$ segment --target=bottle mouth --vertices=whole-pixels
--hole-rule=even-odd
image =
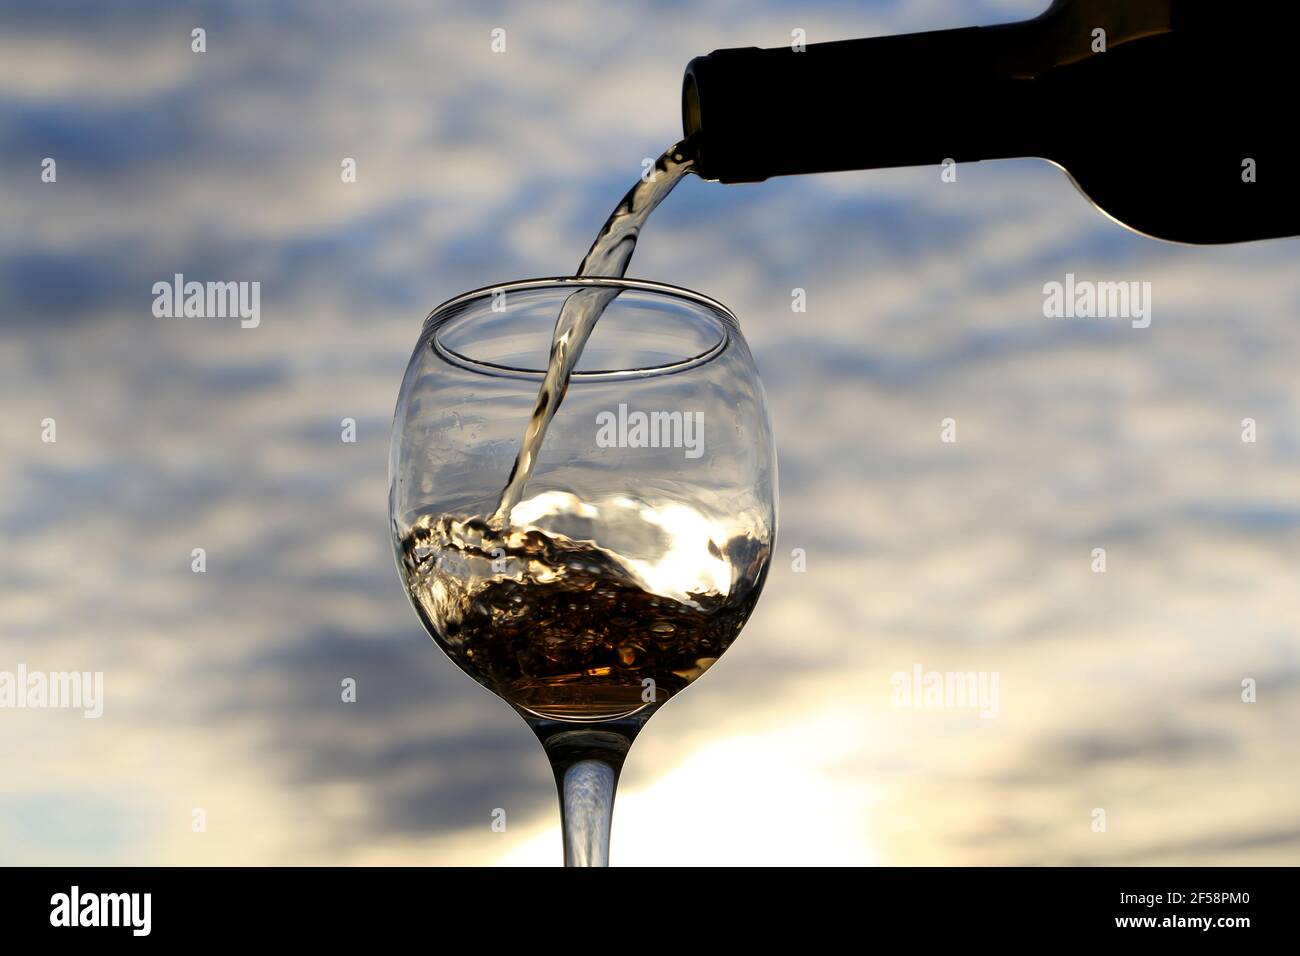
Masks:
[[[702,179],[730,183],[763,181],[770,175],[772,162],[781,155],[783,140],[771,132],[774,122],[768,87],[771,83],[764,68],[763,51],[756,47],[719,50],[692,59],[684,69],[682,91],[682,119],[684,138],[692,140],[695,161],[692,171]],[[707,130],[704,118],[706,104],[711,112]]]
[[[717,181],[708,168],[708,158],[703,131],[703,115],[700,92],[700,84],[697,78],[697,71],[706,69],[708,56],[702,56],[692,59],[688,64],[683,75],[682,99],[682,123],[684,140],[691,142],[695,158],[692,171],[699,178],[709,181]]]
[[[693,70],[696,61],[692,61],[688,66],[683,81],[682,104],[683,128],[685,137],[689,138],[700,132],[702,128],[702,117],[698,86]]]
[[[430,348],[445,362],[484,375],[539,380],[545,375],[556,320],[565,302],[572,294],[608,292],[613,296],[593,332],[571,381],[584,382],[642,378],[679,373],[712,361],[726,349],[739,326],[734,314],[718,301],[684,288],[641,280],[598,277],[561,277],[526,280],[486,287],[453,298],[434,309],[426,320],[423,334]]]

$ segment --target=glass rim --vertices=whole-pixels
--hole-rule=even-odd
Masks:
[[[710,362],[730,346],[732,333],[739,333],[739,320],[731,309],[713,298],[685,288],[652,281],[622,277],[568,276],[526,279],[486,286],[457,295],[434,308],[425,319],[424,328],[427,333],[443,313],[496,293],[545,289],[617,288],[621,291],[640,291],[665,298],[680,300],[711,311],[720,321],[722,332],[719,341],[700,353],[671,362],[637,368],[606,370],[576,370],[571,373],[571,380],[594,381],[655,376],[680,372]],[[449,348],[434,333],[431,344],[435,352],[446,361],[468,370],[501,377],[540,379],[545,375],[545,369],[526,369],[476,359]]]

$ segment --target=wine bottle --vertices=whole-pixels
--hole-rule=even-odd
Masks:
[[[685,70],[682,123],[696,150],[695,170],[701,177],[728,183],[761,181],[772,176],[1024,157],[1041,157],[1060,166],[1091,201],[1111,218],[1145,235],[1189,243],[1227,243],[1300,234],[1300,181],[1288,155],[1297,109],[1296,45],[1300,20],[1295,4],[1245,0],[1229,4],[1200,0],[1057,0],[1040,17],[1019,23],[767,49],[724,49],[693,59]]]

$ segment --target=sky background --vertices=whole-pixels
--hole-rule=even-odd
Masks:
[[[400,379],[428,310],[462,291],[509,280],[570,273],[643,162],[679,137],[680,72],[691,57],[723,46],[781,46],[801,27],[809,42],[1018,20],[1046,2],[735,3],[85,2],[0,3],[0,671],[104,671],[105,713],[0,709],[0,862],[34,864],[556,864],[561,859],[553,782],[539,745],[510,709],[457,670],[428,639],[404,598],[387,539],[388,431]],[[737,312],[768,390],[780,456],[781,537],[764,596],[740,640],[707,676],[653,718],[629,757],[614,818],[613,863],[1118,864],[1300,863],[1300,587],[1300,244],[1293,240],[1212,249],[1163,244],[1128,233],[1092,209],[1058,169],[1034,160],[962,166],[951,184],[934,168],[838,174],[733,187],[687,179],[652,219],[629,274],[703,291]],[[151,286],[178,273],[195,280],[261,281],[261,323],[155,318]],[[1043,317],[1043,285],[1065,277],[1152,283],[1152,323]],[[999,714],[893,706],[891,675],[914,668],[999,674]],[[1177,162],[1156,144],[1124,144],[1125,162]],[[1105,117],[1060,117],[1084,136],[1106,136]],[[862,90],[843,122],[869,122],[874,91]],[[342,678],[357,679],[357,703],[340,701]],[[192,28],[207,30],[207,53],[191,52]],[[57,183],[41,182],[42,158],[57,160]],[[806,289],[807,313],[791,312],[791,289]],[[357,420],[358,441],[340,441],[342,418]],[[942,419],[956,419],[957,442],[940,442]],[[490,51],[492,28],[506,29],[506,53]],[[357,160],[357,182],[340,181],[343,158]],[[207,550],[207,572],[191,572],[193,548]],[[1241,441],[1244,417],[1257,420],[1258,441]],[[57,421],[57,443],[41,442],[44,418]],[[1257,680],[1258,702],[1241,702],[1245,678]],[[1096,547],[1107,549],[1107,573],[1091,570]]]

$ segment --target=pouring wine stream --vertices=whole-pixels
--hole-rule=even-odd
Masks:
[[[535,467],[547,427],[563,399],[571,375],[594,328],[607,306],[619,294],[617,289],[594,288],[576,291],[567,299],[556,322],[547,370],[517,457],[497,507],[488,524],[498,532],[508,526],[511,512],[518,503]],[[612,212],[579,266],[579,277],[624,277],[646,219],[694,166],[694,157],[687,139],[666,150],[655,163],[654,172],[637,183]]]

